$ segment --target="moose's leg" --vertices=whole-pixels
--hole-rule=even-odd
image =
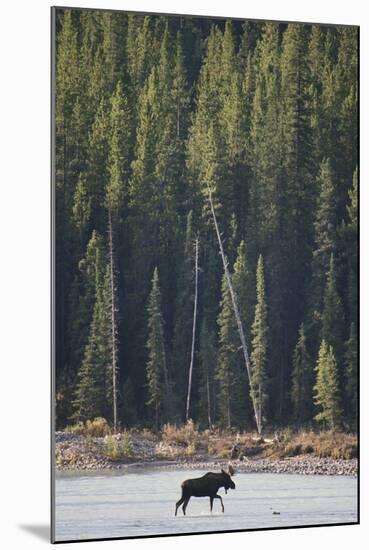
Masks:
[[[210,499],[210,511],[212,511],[213,507],[213,503],[214,497],[211,496]]]
[[[176,503],[175,516],[177,515],[177,511],[179,506],[184,502],[185,498],[182,496],[180,500]]]
[[[190,497],[186,497],[184,503],[182,507],[183,513],[185,516],[186,514],[186,509],[189,501],[191,497],[189,496]]]
[[[219,495],[217,494],[213,497],[216,498],[220,499],[222,508],[222,512],[224,513],[224,507],[222,497]]]

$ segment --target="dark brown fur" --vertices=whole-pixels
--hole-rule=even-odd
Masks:
[[[183,504],[182,508],[184,516],[186,513],[186,508],[191,497],[210,497],[210,509],[212,512],[213,502],[215,498],[220,499],[222,508],[222,512],[224,512],[223,502],[221,496],[217,494],[218,490],[224,486],[226,493],[228,489],[235,489],[235,485],[231,478],[231,476],[222,469],[220,473],[207,472],[203,477],[185,480],[181,485],[182,489],[182,495],[180,500],[176,503],[175,514],[176,516],[179,505]]]

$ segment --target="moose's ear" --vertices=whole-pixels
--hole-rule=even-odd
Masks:
[[[223,470],[225,469],[221,469],[221,471],[224,475],[225,474],[227,473]]]

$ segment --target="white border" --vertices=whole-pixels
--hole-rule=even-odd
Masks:
[[[37,548],[47,543],[23,527],[33,525],[36,531],[44,533],[49,521],[49,461],[50,331],[49,321],[50,285],[50,231],[50,166],[49,162],[50,76],[50,2],[42,0],[11,2],[2,5],[0,40],[1,64],[0,109],[1,149],[2,153],[0,217],[1,259],[1,349],[1,457],[4,462],[2,467],[1,500],[3,505],[1,538],[4,548]],[[368,204],[368,123],[369,19],[363,0],[339,1],[334,0],[299,2],[288,0],[247,2],[231,0],[191,0],[77,1],[56,3],[74,6],[250,18],[334,23],[361,24],[361,213]],[[334,546],[335,550],[364,547],[364,537],[369,533],[368,482],[368,400],[365,393],[361,401],[362,498],[362,525],[356,526],[248,533],[88,543],[99,548],[122,544],[127,548],[169,549],[175,544],[177,549],[200,548],[205,545],[259,548],[307,549]],[[361,312],[361,388],[368,388],[367,349],[365,326],[368,297],[365,282],[368,278],[368,258],[365,248],[369,217],[362,215],[361,220]]]

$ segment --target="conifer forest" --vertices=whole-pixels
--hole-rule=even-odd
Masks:
[[[55,267],[56,423],[57,429],[103,416],[114,429],[140,427],[159,429],[166,423],[179,425],[191,419],[204,429],[214,426],[239,430],[270,429],[286,426],[355,430],[357,422],[358,316],[358,27],[249,21],[57,8],[55,23],[55,220]]]

